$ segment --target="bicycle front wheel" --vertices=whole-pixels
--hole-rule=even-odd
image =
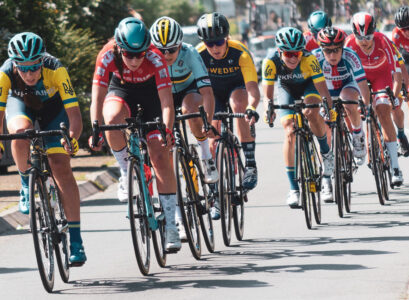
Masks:
[[[244,161],[244,155],[242,155],[242,151],[238,147],[233,150],[240,155],[240,161],[238,156],[233,158],[237,161],[234,164],[235,181],[236,189],[234,197],[236,198],[233,204],[233,217],[235,233],[237,240],[242,241],[244,233],[244,202],[247,202],[247,194],[244,190],[242,183],[244,175],[244,167],[242,162]]]
[[[38,268],[43,285],[47,292],[52,292],[54,284],[54,247],[52,237],[52,232],[49,201],[47,197],[48,192],[43,179],[36,171],[32,171],[29,176],[29,190],[30,212],[30,225],[32,233]]]
[[[128,163],[128,211],[134,250],[139,269],[142,274],[146,276],[149,272],[150,264],[150,230],[147,218],[145,203],[145,196],[143,190],[143,184],[140,171],[139,163],[134,159],[130,159]]]
[[[338,126],[334,128],[333,134],[333,138],[335,139],[334,149],[335,159],[334,178],[335,202],[337,203],[338,213],[339,217],[343,218],[344,191],[343,189],[344,187],[344,180],[343,175],[344,171],[343,160],[343,147],[341,137],[341,133],[339,130]]]
[[[191,170],[193,170],[183,154],[179,151],[175,149],[174,154],[175,171],[177,182],[177,197],[189,245],[192,254],[195,259],[199,260],[201,256],[201,247],[200,228],[199,230],[200,223],[196,205],[197,201],[197,192],[192,177]]]
[[[230,159],[230,151],[226,144],[222,142],[219,145],[217,160],[217,165],[219,173],[219,197],[222,231],[223,239],[225,246],[230,246],[231,240],[231,230],[233,213],[231,201],[232,197],[234,191],[232,183],[232,167]]]
[[[159,266],[163,268],[167,266],[166,265],[167,255],[165,249],[165,218],[162,205],[158,197],[157,196],[153,202],[153,206],[155,215],[155,219],[157,220],[158,224],[158,229],[154,231],[151,231],[152,235],[153,244],[156,258]]]
[[[309,185],[310,193],[313,205],[314,218],[317,224],[321,224],[321,203],[320,192],[322,173],[321,165],[319,156],[313,140],[308,144],[309,146],[309,157],[311,158],[310,163],[311,161],[310,172],[311,182]]]
[[[307,228],[310,229],[312,228],[312,200],[311,195],[309,192],[309,178],[308,163],[308,159],[306,153],[307,148],[305,144],[307,142],[298,136],[297,141],[297,156],[296,154],[297,159],[298,175],[301,192],[301,196],[302,206],[304,212]]]
[[[379,201],[381,205],[385,205],[384,198],[384,193],[382,185],[382,166],[381,155],[377,135],[377,130],[374,123],[373,119],[370,124],[369,131],[369,136],[368,140],[370,143],[370,152],[371,166],[372,170],[375,180],[377,191]]]
[[[345,160],[344,185],[343,188],[345,211],[349,213],[351,212],[351,184],[353,180],[354,165],[353,164],[353,154],[351,145],[351,141],[348,136],[344,136],[345,152],[344,154]],[[348,134],[347,131],[346,134]]]

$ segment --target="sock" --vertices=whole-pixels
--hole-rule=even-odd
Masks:
[[[165,215],[166,222],[166,226],[167,228],[176,226],[175,222],[175,218],[176,202],[177,204],[176,198],[176,194],[159,194],[159,198],[163,207]]]
[[[327,142],[327,136],[325,133],[324,136],[320,137],[317,137],[318,143],[319,141],[320,149],[321,154],[327,154],[330,150],[329,146]]]
[[[400,140],[404,138],[405,135],[404,128],[398,128],[397,133],[398,140],[399,138]]]
[[[68,222],[69,231],[70,235],[70,242],[71,244],[74,242],[80,243],[82,244],[83,240],[82,242],[80,227],[80,221],[76,221],[74,222]]]
[[[286,172],[290,183],[290,190],[299,190],[298,182],[297,181],[295,177],[295,167],[291,167],[287,166],[286,168]]]
[[[212,157],[212,155],[210,151],[209,145],[209,141],[207,137],[196,137],[197,143],[199,147],[199,156],[201,160],[207,159],[206,160],[213,158]]]
[[[242,144],[243,151],[246,159],[246,168],[247,166],[251,167],[255,167],[256,166],[255,155],[255,142],[246,142]]]
[[[28,190],[29,182],[29,172],[27,169],[25,172],[21,172],[19,169],[18,173],[19,171],[22,186],[23,188],[27,188]]]
[[[111,150],[120,167],[121,175],[122,177],[126,178],[127,170],[127,164],[126,158],[128,157],[127,148],[128,147],[125,147],[121,150],[117,151]]]
[[[182,220],[182,217],[180,207],[177,203],[176,205],[175,216],[175,220],[178,221],[178,220]]]
[[[392,169],[399,168],[398,161],[397,144],[396,140],[392,142],[386,142],[386,146],[389,153],[389,155],[391,159],[391,165]]]
[[[361,125],[361,121],[358,127],[355,127],[351,122],[352,130],[353,135],[360,135],[362,131],[361,128],[362,128]]]

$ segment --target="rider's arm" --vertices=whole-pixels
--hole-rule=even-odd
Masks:
[[[245,84],[248,95],[248,105],[257,108],[260,100],[260,92],[258,87],[258,83],[257,72],[254,63],[250,54],[246,47],[239,59],[239,63]]]
[[[396,99],[400,94],[402,86],[402,73],[398,72],[395,72],[392,77],[393,77],[393,93]]]
[[[79,107],[80,106],[77,106],[66,109],[66,110],[68,117],[70,126],[69,131],[69,136],[74,138],[77,140],[79,139],[82,132],[83,126],[81,114]]]
[[[212,120],[213,118],[215,106],[215,100],[212,88],[211,86],[207,86],[199,89],[199,91],[203,98],[203,104],[204,108],[207,113],[208,117],[208,120]]]
[[[7,74],[2,71],[0,71],[0,120],[0,134],[4,133],[3,132],[3,123],[5,112],[8,94],[8,92],[11,86],[11,82],[9,76],[8,78]],[[0,160],[2,156],[2,155],[0,150]],[[4,147],[4,143],[0,141],[0,144],[1,142]]]
[[[108,89],[109,88],[94,84],[92,86],[92,94],[91,98],[90,115],[92,124],[96,119],[100,124],[102,124],[103,118],[102,111],[104,100],[108,90]]]
[[[358,82],[358,85],[360,89],[361,95],[366,106],[370,104],[370,93],[368,85],[367,80],[363,80]]]
[[[258,83],[254,81],[250,81],[245,84],[248,95],[248,105],[253,107],[256,108],[257,108],[258,105],[260,100],[260,93],[258,85]]]
[[[325,81],[321,81],[319,82],[315,82],[314,84],[317,90],[321,97],[326,97],[328,104],[331,109],[332,105],[332,101],[331,96],[329,92]]]
[[[321,97],[325,97],[327,99],[329,107],[330,109],[332,106],[332,101],[331,96],[326,84],[325,78],[323,74],[319,63],[317,59],[314,55],[310,55],[306,57],[308,58],[303,62],[305,62],[304,66],[309,64],[309,69],[308,69],[314,85]]]
[[[4,115],[4,111],[0,111],[0,134],[4,133],[3,132],[3,123]],[[2,157],[2,151],[0,151],[0,160]],[[1,140],[0,143],[2,143],[2,144],[4,148],[4,144]]]
[[[163,121],[167,128],[172,131],[175,116],[173,99],[171,87],[167,87],[159,90],[158,92],[161,103],[162,115]]]
[[[262,67],[262,84],[264,99],[264,111],[267,113],[269,100],[271,100],[274,104],[274,84],[277,79],[276,72],[276,67],[274,63],[271,59],[267,58],[263,60]]]

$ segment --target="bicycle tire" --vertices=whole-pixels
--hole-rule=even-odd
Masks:
[[[55,243],[55,253],[60,276],[64,283],[68,283],[69,279],[70,271],[69,252],[68,247],[68,222],[66,218],[64,210],[60,196],[61,195],[60,191],[58,187],[54,182],[56,200],[55,201],[54,213],[55,227],[58,232],[58,239]],[[54,181],[51,176],[50,175],[50,180]]]
[[[388,178],[390,183],[392,181],[391,180],[390,158],[388,152],[384,143],[382,139],[379,135],[378,137],[378,142],[382,150],[382,156],[380,157],[383,157],[382,164],[382,174],[381,178],[382,188],[382,193],[385,201],[389,200],[389,191]]]
[[[304,213],[306,224],[308,229],[312,229],[312,204],[309,191],[308,184],[308,167],[306,154],[305,150],[306,150],[305,142],[304,138],[297,136],[297,150],[296,148],[297,154],[297,169],[300,187],[300,191],[302,207]]]
[[[243,160],[244,156],[238,147],[234,147],[234,151],[240,155],[240,160],[238,156],[233,158],[238,162],[234,163],[235,182],[236,190],[234,194],[237,199],[233,205],[233,217],[235,233],[236,237],[238,241],[242,241],[244,233],[244,223],[245,219],[244,206],[244,202],[248,202],[247,196],[242,185],[242,181],[244,176],[244,171]]]
[[[370,143],[370,155],[372,171],[375,179],[376,186],[378,197],[378,199],[381,205],[384,205],[383,193],[381,179],[382,174],[381,171],[380,167],[381,161],[378,141],[377,141],[375,124],[372,122],[374,122],[372,119],[368,132],[369,132],[369,136],[368,140]]]
[[[30,225],[32,233],[37,263],[42,283],[46,291],[50,293],[52,292],[54,285],[54,271],[55,273],[54,265],[54,247],[51,230],[51,221],[49,211],[49,203],[47,197],[46,198],[47,192],[46,187],[43,179],[36,171],[32,171],[29,176],[29,190],[30,212]]]
[[[137,262],[140,272],[144,275],[148,275],[150,266],[150,234],[151,234],[147,218],[145,203],[145,196],[143,190],[143,184],[141,176],[139,162],[133,158],[128,161],[128,215],[130,222],[132,239],[133,243],[134,251]]]
[[[158,203],[153,204],[156,219],[158,223],[158,229],[154,231],[151,231],[152,235],[152,239],[154,248],[155,256],[159,266],[163,268],[166,267],[167,255],[165,248],[165,221],[163,208],[158,198]]]
[[[190,167],[185,157],[180,151],[176,150],[174,153],[175,171],[177,183],[177,198],[180,209],[189,247],[194,258],[200,261],[201,255],[200,223],[197,209],[197,196],[190,171]],[[181,180],[183,176],[184,180]]]
[[[343,186],[344,194],[344,203],[345,211],[348,213],[352,212],[351,211],[351,184],[353,180],[353,154],[351,144],[351,142],[348,136],[344,136],[343,143],[345,147],[345,166],[346,170],[344,174],[347,178],[344,178],[344,188]],[[349,134],[348,132],[344,131],[347,135]]]
[[[311,142],[307,145],[309,145],[309,157],[311,157],[311,170],[312,172],[311,177],[314,181],[314,185],[309,187],[313,187],[315,188],[312,190],[310,189],[310,193],[312,198],[314,217],[317,224],[321,224],[321,200],[320,195],[321,185],[322,171],[320,165],[320,159],[318,155],[317,150],[313,143],[315,142],[311,139]]]
[[[232,168],[230,158],[230,153],[229,149],[224,142],[220,142],[217,157],[217,166],[219,173],[219,181],[218,186],[219,196],[220,210],[222,231],[223,241],[226,246],[230,246],[231,240],[231,231],[233,214],[232,209],[231,201],[233,191],[232,184]]]
[[[334,184],[334,189],[335,201],[337,205],[338,213],[339,217],[343,218],[344,191],[343,190],[344,184],[343,171],[344,173],[343,158],[343,147],[341,139],[341,134],[339,130],[338,126],[336,126],[333,131],[334,141],[335,156],[334,179],[335,177]]]

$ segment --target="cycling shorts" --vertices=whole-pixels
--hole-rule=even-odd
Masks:
[[[277,97],[278,103],[279,105],[283,105],[294,104],[295,98],[285,89],[279,83],[277,87],[278,94]],[[321,98],[318,92],[315,87],[314,83],[311,80],[310,83],[305,87],[303,95],[305,99],[309,97],[314,96],[318,98]],[[280,109],[279,112],[280,117],[281,121],[283,121],[288,119],[292,119],[294,116],[294,110],[286,109]]]
[[[222,90],[217,90],[213,89],[214,94],[215,98],[215,113],[220,112],[226,112],[228,107],[230,98],[232,93],[236,90],[241,89],[246,89],[245,85],[237,85],[239,86],[226,87],[226,89]]]
[[[22,118],[27,119],[34,125],[35,121],[37,121],[41,130],[47,131],[48,130],[56,130],[60,129],[60,123],[63,122],[67,125],[67,128],[69,128],[69,123],[68,116],[61,102],[60,109],[55,112],[45,113],[50,110],[42,109],[39,113],[26,106],[24,102],[21,98],[17,97],[9,96],[7,100],[6,113],[6,117],[7,123],[10,123],[13,119],[18,118]],[[44,138],[45,145],[44,146],[48,154],[52,154],[59,153],[67,154],[63,147],[61,143],[61,136],[48,136]],[[53,116],[50,120],[49,115]]]
[[[387,78],[379,76],[375,81],[371,81],[371,87],[373,92],[383,90],[388,86],[392,88],[393,87],[393,83],[391,77],[389,80],[389,77]],[[375,107],[380,104],[392,105],[388,95],[385,93],[381,93],[379,94],[375,94],[373,97],[373,106]]]
[[[356,90],[359,94],[360,93],[360,89],[356,81],[355,80],[351,80],[351,81],[344,85],[342,88],[338,89],[329,90],[331,96],[334,97],[339,97],[343,89],[347,88],[351,88]]]
[[[174,105],[175,109],[182,106],[183,101],[186,96],[187,95],[193,93],[200,94],[197,88],[196,83],[194,80],[187,88],[179,92],[173,94]]]

